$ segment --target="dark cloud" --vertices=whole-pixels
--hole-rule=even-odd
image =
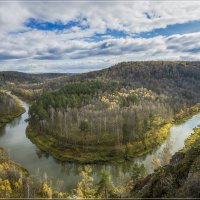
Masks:
[[[27,56],[21,55],[10,54],[7,52],[3,53],[0,53],[0,60],[4,60],[17,59],[22,59],[26,57]]]

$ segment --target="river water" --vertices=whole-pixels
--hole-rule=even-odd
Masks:
[[[21,102],[26,110],[26,112],[19,117],[15,119],[4,127],[0,129],[0,147],[6,148],[8,150],[10,158],[21,165],[28,170],[31,175],[40,179],[52,179],[53,185],[56,189],[61,190],[65,190],[69,191],[76,187],[77,183],[80,179],[80,173],[81,165],[76,163],[60,162],[48,154],[43,152],[36,147],[26,136],[26,128],[28,123],[24,120],[28,118],[28,112],[29,106],[26,102]],[[174,125],[170,130],[169,136],[165,142],[159,147],[154,150],[150,153],[134,160],[136,162],[143,163],[149,173],[152,173],[155,167],[152,163],[152,159],[156,156],[162,158],[162,150],[167,148],[171,155],[183,148],[185,139],[193,132],[193,128],[200,124],[200,114],[197,114],[190,119],[183,123],[179,125]],[[93,172],[93,176],[97,179],[102,169],[104,168],[110,172],[111,176],[113,182],[118,184],[123,181],[130,176],[129,172],[132,162],[126,162],[122,164],[110,164],[106,165],[100,164],[91,165]]]

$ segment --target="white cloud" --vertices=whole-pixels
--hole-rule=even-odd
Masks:
[[[160,36],[146,39],[136,38],[112,39],[105,39],[104,41],[94,42],[89,42],[82,40],[74,41],[76,40],[63,40],[64,35],[60,35],[35,31],[33,38],[29,33],[13,37],[11,36],[6,38],[6,40],[2,38],[2,43],[0,47],[0,58],[6,55],[6,53],[11,57],[6,60],[1,60],[0,65],[2,70],[7,70],[14,69],[24,71],[32,71],[36,72],[47,71],[77,71],[78,67],[82,71],[90,70],[107,67],[118,62],[128,60],[155,60],[159,59],[166,60],[177,60],[191,57],[191,59],[200,59],[200,50],[195,53],[190,50],[192,48],[200,48],[199,40],[200,38],[200,33],[180,35],[166,37]],[[175,47],[171,46],[175,44]],[[25,70],[24,65],[27,69]]]
[[[0,3],[0,66],[1,70],[14,70],[39,72],[44,71],[77,71],[78,69],[84,71],[94,69],[102,68],[121,61],[130,60],[185,59],[200,59],[200,33],[187,34],[183,35],[175,35],[167,37],[161,36],[146,39],[126,37],[127,38],[113,38],[109,35],[105,35],[103,41],[95,41],[90,38],[96,33],[105,33],[108,28],[129,33],[130,35],[159,28],[164,28],[169,25],[197,20],[200,20],[200,2],[195,1],[191,2],[144,2],[114,2],[73,2],[61,3],[51,2],[47,3],[25,2]],[[66,23],[72,20],[79,20],[86,18],[82,23],[90,28],[83,30],[77,27],[59,32],[33,30],[27,27],[23,24],[30,18],[51,22],[60,21]]]
[[[200,6],[200,2],[195,1],[191,2],[182,1],[164,2],[159,1],[157,2],[144,1],[142,2],[75,2],[54,2],[42,3],[32,2],[0,3],[0,27],[6,30],[18,29],[22,28],[23,23],[29,18],[34,18],[42,20],[54,22],[59,20],[66,24],[68,21],[83,17],[87,18],[87,22],[91,30],[98,32],[104,32],[108,28],[120,30],[124,30],[131,33],[138,33],[144,31],[150,31],[156,28],[164,28],[168,25],[178,23],[183,23],[194,20],[200,20],[200,14],[199,10]]]

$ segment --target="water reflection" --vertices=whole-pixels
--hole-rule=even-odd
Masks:
[[[5,127],[1,127],[3,128],[0,128],[0,137],[2,137],[6,134]]]
[[[200,124],[200,114],[197,114],[190,119],[183,123],[178,125],[174,125],[170,130],[170,133],[167,139],[161,146],[154,150],[146,156],[135,159],[135,161],[139,162],[144,164],[144,165],[148,171],[148,173],[152,173],[154,171],[155,167],[153,163],[152,164],[152,160],[155,156],[161,159],[163,159],[162,157],[162,153],[168,144],[170,144],[170,148],[169,150],[171,155],[175,154],[175,153],[184,147],[184,143],[185,139],[189,137],[189,135],[194,131],[192,130]]]
[[[68,191],[76,187],[77,183],[80,179],[79,175],[82,168],[81,164],[65,162],[61,162],[44,152],[37,148],[26,136],[25,131],[28,123],[24,120],[28,118],[28,104],[22,102],[26,110],[26,111],[22,116],[15,119],[4,127],[0,129],[0,146],[1,146],[9,150],[10,158],[19,163],[23,166],[30,172],[30,174],[42,180],[47,178],[52,180],[55,188],[63,190],[64,189]],[[171,128],[169,137],[167,139],[162,145],[145,156],[135,159],[132,161],[143,163],[147,169],[149,173],[153,172],[155,167],[152,162],[152,160],[156,155],[158,158],[162,158],[162,152],[169,143],[170,145],[170,153],[173,154],[184,146],[184,141],[192,132],[193,128],[197,126],[200,122],[200,114],[193,117],[186,122],[182,124],[174,126]],[[114,183],[118,183],[128,179],[130,176],[131,162],[126,162],[122,164],[110,164],[106,165],[102,164],[91,165],[93,171],[93,175],[96,182],[103,168],[110,172],[112,179]]]
[[[22,121],[22,116],[20,116],[14,119],[8,124],[7,124],[6,128],[9,128],[7,129],[12,128],[13,128],[20,124]]]

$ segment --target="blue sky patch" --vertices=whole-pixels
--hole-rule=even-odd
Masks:
[[[80,21],[81,20],[74,21],[72,20],[68,22],[65,24],[62,22],[61,21],[51,22],[39,20],[32,18],[31,18],[26,21],[25,26],[34,29],[48,31],[60,31],[70,29],[74,27],[79,27],[83,30],[89,28],[87,25],[82,25],[82,22],[87,21],[87,20],[88,19],[84,18]]]
[[[107,39],[108,36],[109,38],[109,36],[113,38],[127,38],[125,37],[129,36],[129,34],[123,31],[115,30],[111,29],[107,29],[105,33],[96,33],[92,38],[91,36],[90,40],[95,41],[101,41]]]
[[[28,27],[32,29],[48,31],[59,31],[68,30],[74,27],[78,27],[82,29],[83,30],[90,28],[87,24],[87,19],[85,18],[81,18],[77,20],[72,20],[68,22],[65,25],[64,23],[60,21],[52,22],[44,21],[32,18],[30,18],[25,22],[26,27]],[[200,22],[199,20],[197,21],[193,21],[181,24],[168,25],[166,28],[155,29],[149,32],[142,32],[137,34],[131,37],[140,38],[150,38],[155,37],[160,35],[163,36],[168,36],[176,34],[182,34],[198,32],[200,31]],[[123,31],[110,29],[107,29],[105,33],[97,33],[89,40],[98,41],[105,40],[106,36],[110,36],[116,38],[126,38],[127,36],[131,36],[131,35]],[[152,19],[150,15],[146,13],[148,19]]]
[[[137,37],[146,38],[150,38],[155,37],[160,35],[164,36],[168,36],[176,34],[183,34],[199,32],[200,30],[200,22],[199,20],[197,21],[193,21],[181,24],[168,25],[166,28],[154,29],[153,31],[140,33],[135,36]]]

